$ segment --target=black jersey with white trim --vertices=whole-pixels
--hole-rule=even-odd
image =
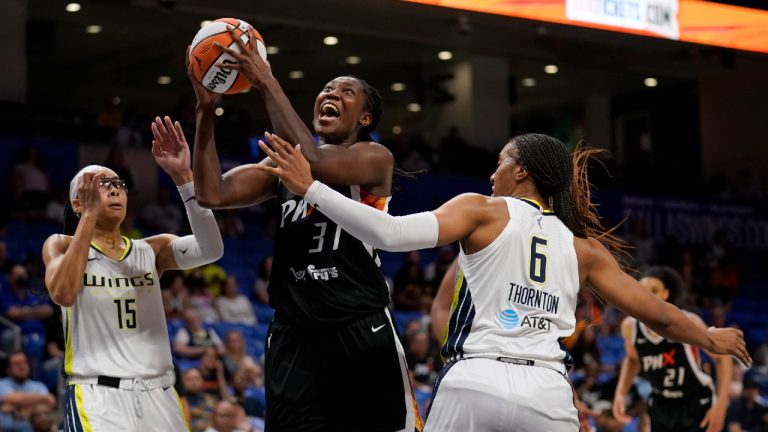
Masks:
[[[280,207],[271,278],[268,289],[270,303],[276,311],[276,319],[282,322],[309,326],[342,324],[382,310],[390,303],[389,291],[381,270],[376,250],[350,235],[323,214],[321,210],[310,206],[302,197],[292,194],[281,182],[278,193]],[[358,186],[329,186],[346,196],[386,212],[389,198],[373,197]]]
[[[671,399],[678,399],[692,397],[708,397],[713,388],[711,376],[704,372],[701,367],[700,351],[697,347],[669,340],[660,335],[653,333],[643,324],[635,319],[633,340],[640,362],[640,371],[639,376],[649,381],[656,396]]]

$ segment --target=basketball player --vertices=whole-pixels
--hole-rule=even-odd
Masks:
[[[388,432],[421,430],[421,422],[409,380],[404,354],[388,311],[389,291],[380,268],[376,251],[341,229],[322,213],[310,209],[304,200],[278,183],[277,178],[259,171],[258,165],[274,165],[268,158],[257,165],[242,165],[222,175],[213,137],[214,104],[216,96],[192,77],[190,69],[190,76],[197,98],[197,120],[193,162],[197,196],[202,205],[215,208],[248,206],[276,196],[280,202],[280,216],[268,293],[275,315],[268,332],[265,363],[266,409],[266,428],[270,431],[353,431]],[[243,54],[229,50],[237,62],[226,66],[241,71],[260,93],[275,129],[309,145],[305,148],[314,172],[346,196],[364,203],[376,211],[386,213],[391,191],[394,161],[390,152],[369,137],[382,115],[382,102],[378,91],[361,79],[345,76],[335,78],[326,84],[315,100],[313,125],[321,143],[316,149],[312,144],[314,137],[296,113],[265,62],[236,38]]]
[[[624,423],[630,422],[632,418],[625,414],[625,402],[624,397],[638,375],[648,380],[653,388],[653,393],[649,402],[649,413],[652,432],[664,431],[675,432],[697,431],[718,432],[722,430],[729,403],[729,389],[732,378],[732,360],[730,356],[709,354],[715,359],[718,385],[716,396],[713,391],[712,378],[701,369],[699,349],[688,344],[667,340],[635,319],[628,316],[622,323],[621,329],[627,355],[623,361],[613,403],[614,418]],[[682,279],[676,271],[667,267],[652,267],[645,272],[638,283],[659,299],[673,304],[682,289]],[[697,315],[687,313],[690,319],[700,327],[707,328]]]
[[[159,282],[164,270],[192,268],[218,260],[223,255],[223,244],[213,213],[196,204],[188,147],[173,146],[170,140],[160,138],[153,142],[153,154],[157,163],[170,175],[177,186],[186,209],[193,235],[182,237],[162,234],[140,240],[131,240],[120,234],[119,227],[126,215],[127,193],[124,181],[111,169],[96,165],[87,166],[75,175],[70,184],[70,204],[73,211],[65,224],[65,232],[72,235],[52,235],[43,246],[43,258],[46,265],[45,282],[53,301],[62,307],[66,342],[64,368],[67,379],[64,431],[188,431],[173,384],[174,375]],[[173,133],[181,133],[180,127],[168,124]]]
[[[259,165],[259,170],[279,176],[285,187],[304,198],[314,211],[319,211],[364,242],[386,250],[399,251],[434,247],[460,240],[459,274],[442,355],[449,360],[438,383],[425,431],[578,431],[579,425],[571,387],[566,380],[567,355],[557,341],[574,332],[576,298],[579,287],[589,284],[601,297],[665,337],[706,348],[713,353],[736,355],[745,362],[750,362],[741,331],[734,329],[704,329],[674,306],[655,297],[624,272],[610,252],[596,237],[611,244],[611,236],[601,232],[595,215],[591,210],[586,166],[589,150],[578,149],[571,158],[561,141],[545,135],[529,134],[514,138],[501,150],[497,170],[491,177],[493,197],[463,193],[434,211],[399,217],[375,211],[344,196],[312,178],[309,166],[301,152],[277,136],[268,136],[272,149],[262,142],[261,147],[278,166]]]

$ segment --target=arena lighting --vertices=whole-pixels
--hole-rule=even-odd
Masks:
[[[85,30],[86,30],[86,33],[91,34],[97,34],[101,32],[102,31],[102,27],[99,25],[88,25]]]
[[[405,84],[401,82],[395,82],[390,85],[390,89],[395,92],[400,92],[405,90],[406,88]]]
[[[643,82],[646,87],[656,87],[658,84],[658,80],[652,77],[646,77]]]
[[[392,129],[393,134],[398,135],[403,131],[399,125],[395,125]]]
[[[65,10],[72,13],[77,12],[81,10],[81,5],[78,3],[69,3],[65,6]]]
[[[324,45],[333,46],[338,44],[339,40],[337,37],[333,36],[326,36],[323,40]]]
[[[121,102],[121,98],[117,96],[116,96],[112,98],[112,101],[113,105],[119,105]]]
[[[524,78],[521,80],[521,84],[525,87],[534,87],[537,83],[537,81],[533,78],[527,77],[529,78]]]
[[[211,23],[213,21],[209,20],[204,20],[200,22],[200,26],[201,28]]]
[[[558,73],[559,69],[557,65],[551,64],[549,64],[544,67],[544,72],[548,74],[554,74]]]
[[[445,61],[449,60],[453,58],[453,55],[451,51],[440,51],[437,55],[437,57],[441,60]]]
[[[221,107],[217,107],[216,109],[215,107],[214,113],[216,116],[221,117],[224,113],[224,109]]]
[[[163,76],[158,76],[157,81],[158,84],[163,85],[167,85],[171,83],[172,81],[171,77],[170,76],[162,75]]]
[[[268,55],[275,55],[279,53],[280,51],[279,47],[271,45],[269,47],[268,45],[266,49]]]
[[[348,56],[345,60],[346,63],[351,65],[355,65],[361,63],[362,60],[361,57],[357,56]]]
[[[299,70],[294,70],[289,72],[288,77],[291,79],[302,79],[304,76],[304,72]]]
[[[407,108],[408,111],[413,112],[420,112],[422,109],[421,105],[417,103],[409,103],[406,108]]]
[[[759,52],[768,53],[768,11],[729,5],[703,0],[631,0],[637,9],[649,12],[618,16],[604,5],[615,3],[598,0],[400,0],[402,1],[512,17],[654,37]]]

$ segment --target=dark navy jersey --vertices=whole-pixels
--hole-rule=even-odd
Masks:
[[[293,194],[280,183],[278,193],[280,210],[271,278],[268,289],[270,304],[276,311],[276,320],[296,325],[317,326],[343,324],[384,309],[390,302],[389,291],[381,270],[376,250],[358,240],[342,229],[319,211],[309,205],[302,197]],[[358,186],[331,186],[329,186],[348,197],[386,212],[389,198],[379,198],[368,194]]]
[[[635,319],[634,330],[634,345],[640,360],[640,371],[639,376],[649,381],[652,387],[654,396],[671,399],[677,399],[691,397],[706,397],[712,393],[712,378],[702,370],[699,349],[691,345],[670,341],[659,335],[651,333],[644,325]]]

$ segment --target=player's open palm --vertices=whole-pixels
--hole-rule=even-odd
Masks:
[[[712,348],[708,350],[715,354],[733,355],[746,365],[751,365],[752,360],[747,350],[742,331],[734,328],[722,328],[710,327],[708,331],[713,343]]]
[[[179,122],[172,122],[171,118],[167,116],[163,119],[156,117],[155,121],[151,124],[151,128],[154,138],[152,142],[152,153],[156,162],[164,171],[170,175],[177,173],[183,173],[190,170],[191,163],[191,159],[189,146],[184,136],[182,128]]]
[[[232,26],[228,26],[228,31],[237,45],[238,51],[222,45],[214,41],[214,46],[233,57],[237,63],[218,63],[214,66],[236,70],[244,76],[253,86],[258,87],[262,85],[265,81],[272,77],[271,67],[268,61],[264,60],[259,53],[257,49],[256,36],[255,30],[251,27],[248,31],[251,43],[250,48],[245,45],[241,38],[237,36]]]
[[[80,211],[82,215],[89,214],[97,214],[101,206],[101,198],[100,185],[101,179],[106,175],[103,173],[95,173],[85,172],[78,181],[77,188],[77,198],[79,201],[81,207]]]
[[[186,51],[185,62],[186,62],[187,74],[190,80],[196,96],[198,107],[207,107],[212,108],[220,98],[219,94],[212,91],[205,87],[195,76],[189,59],[190,55],[190,47],[188,47]]]
[[[259,142],[260,148],[277,164],[277,168],[259,164],[256,168],[279,177],[288,189],[293,193],[301,196],[305,195],[307,190],[314,181],[311,175],[310,165],[302,153],[299,144],[295,147],[278,136],[267,133],[264,135],[269,143],[269,147],[262,141]]]

